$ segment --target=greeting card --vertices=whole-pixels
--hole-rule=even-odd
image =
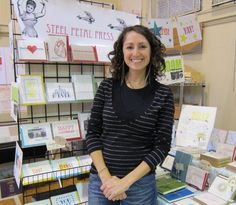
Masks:
[[[198,23],[196,14],[191,14],[189,15],[181,16],[177,17],[177,23],[176,21],[178,35],[179,41],[181,46],[182,46],[198,41],[202,40],[202,37],[199,23]]]
[[[74,101],[75,99],[74,91],[72,83],[61,83],[63,82],[57,83],[52,82],[48,82],[44,85],[46,85],[46,90],[47,102],[63,102]]]
[[[183,60],[182,56],[173,56],[169,57],[166,57],[165,60],[166,67],[164,75],[160,77],[158,77],[158,81],[164,84],[168,84],[167,85],[171,84],[184,82],[185,78],[184,77],[184,67]]]
[[[224,143],[226,140],[227,134],[227,130],[220,129],[214,128],[212,131],[209,141],[207,149],[209,151],[216,151],[217,145],[217,143]]]
[[[82,155],[77,157],[78,161],[81,171],[82,174],[87,173],[89,172],[91,167],[92,161],[91,157],[88,155]]]
[[[193,158],[191,154],[188,154],[180,151],[176,151],[176,153],[173,167],[171,171],[171,176],[180,180],[183,182],[185,182],[187,173],[188,167],[191,163]]]
[[[148,22],[148,26],[151,30],[161,41],[165,46],[167,48],[172,48],[174,47],[173,30],[173,24],[171,19],[165,18],[160,18],[156,19],[152,19]]]
[[[91,75],[72,75],[72,81],[74,84],[75,94],[76,100],[82,101],[86,101],[90,100],[90,101],[94,99],[95,85],[94,86],[93,76]]]
[[[71,192],[63,194],[50,197],[52,205],[76,205],[80,204],[80,200],[77,192],[75,191],[73,192]]]
[[[197,188],[202,191],[206,188],[207,180],[208,180],[209,172],[200,168],[190,165],[188,167],[186,178],[185,182]]]
[[[47,58],[45,46],[45,42],[41,40],[37,39],[28,39],[26,40],[17,40],[17,44],[18,58],[20,61],[47,61]]]
[[[60,36],[50,35],[49,37],[48,35],[47,41],[48,49],[49,61],[63,62],[67,62],[68,60],[68,37],[66,36]]]
[[[178,125],[176,135],[176,145],[179,146],[184,146],[197,147],[201,149],[206,150],[212,130],[213,130],[217,108],[215,107],[198,106],[192,105],[183,105],[182,108]]]
[[[22,183],[23,185],[27,185],[42,182],[46,182],[53,179],[52,169],[49,161],[47,160],[43,160],[45,161],[41,161],[27,164],[23,164],[22,171]]]
[[[20,125],[20,134],[21,144],[23,148],[30,147],[32,147],[46,145],[46,142],[53,139],[50,123],[37,123],[33,124],[26,124]]]
[[[80,130],[80,132],[82,139],[85,139],[86,134],[87,134],[88,123],[90,118],[90,114],[92,113],[83,113],[79,112],[78,114],[78,118]]]
[[[71,58],[73,62],[79,61],[80,62],[97,62],[98,60],[96,48],[95,46],[85,45],[73,45],[73,44],[69,47],[71,47]]]
[[[80,182],[76,184],[76,188],[80,199],[81,203],[84,203],[88,201],[88,182]]]
[[[46,199],[44,200],[36,201],[31,203],[27,203],[24,205],[51,205],[50,199]]]
[[[61,121],[53,122],[51,123],[54,137],[62,137],[66,139],[67,140],[77,140],[81,138],[80,136],[80,132],[78,122],[77,120],[69,120],[65,121]]]
[[[62,178],[69,177],[77,175],[81,172],[80,169],[78,161],[76,158],[77,157],[71,157],[67,158],[64,158],[53,160],[51,162],[53,172],[56,178]]]
[[[18,79],[17,79],[19,84],[20,102],[20,104],[25,105],[32,105],[45,104],[46,102],[44,89],[43,80],[41,75],[19,75]]]

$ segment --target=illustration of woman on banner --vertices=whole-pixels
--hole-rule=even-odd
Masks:
[[[37,38],[38,36],[38,34],[34,27],[38,20],[38,18],[45,16],[46,12],[45,2],[43,0],[39,1],[42,6],[42,8],[40,12],[36,12],[35,8],[36,10],[37,5],[35,1],[36,0],[27,0],[26,3],[27,4],[24,4],[24,0],[18,0],[17,5],[19,13],[19,15],[25,27],[22,33],[24,35],[30,37]]]

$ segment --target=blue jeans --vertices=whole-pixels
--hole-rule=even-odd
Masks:
[[[90,174],[88,189],[88,204],[91,205],[156,205],[157,196],[156,187],[155,175],[153,174],[152,174],[145,176],[133,184],[126,192],[127,198],[123,200],[119,201],[114,201],[114,202],[109,200],[105,197],[100,189],[100,188],[102,184],[100,178],[95,174]]]

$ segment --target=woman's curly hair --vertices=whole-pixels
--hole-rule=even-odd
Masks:
[[[111,64],[110,71],[114,79],[124,81],[125,74],[127,73],[129,68],[128,67],[125,63],[124,61],[123,48],[123,44],[126,36],[129,32],[133,31],[142,35],[146,38],[149,43],[151,48],[151,52],[150,61],[147,67],[146,74],[147,82],[149,82],[153,79],[155,79],[158,77],[162,76],[165,69],[165,62],[164,58],[165,54],[165,48],[164,46],[158,38],[153,34],[151,30],[144,26],[140,25],[137,25],[133,26],[125,27],[114,44],[113,49],[108,55],[108,57],[111,61]]]

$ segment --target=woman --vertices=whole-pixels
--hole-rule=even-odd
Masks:
[[[38,36],[37,32],[34,27],[37,23],[39,18],[43,17],[46,13],[45,3],[43,1],[39,2],[42,4],[42,8],[40,12],[35,12],[36,6],[37,6],[35,1],[33,0],[27,0],[25,10],[23,7],[23,0],[18,0],[17,4],[18,6],[19,15],[21,19],[25,26],[24,30],[23,30],[22,34],[29,37],[37,38]]]
[[[104,80],[100,85],[95,97],[92,109],[86,137],[86,145],[93,162],[91,169],[89,188],[89,205],[107,205],[111,204],[134,205],[156,205],[155,170],[156,166],[164,159],[170,148],[174,111],[173,96],[171,91],[168,87],[157,82],[156,78],[161,75],[165,67],[164,58],[164,49],[163,45],[149,29],[140,25],[126,27],[120,35],[114,45],[114,50],[110,53],[112,78]]]

